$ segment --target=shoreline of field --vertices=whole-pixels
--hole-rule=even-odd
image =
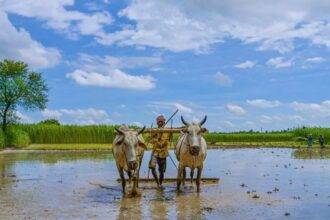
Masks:
[[[65,152],[112,152],[112,144],[31,144],[30,146],[22,148],[4,148],[0,150],[0,154],[6,153],[21,152]],[[208,143],[208,149],[230,149],[235,148],[239,149],[250,148],[291,148],[296,149],[303,148],[307,148],[307,144],[300,142],[287,142],[282,142],[226,142]],[[312,148],[320,148],[320,146],[315,144]],[[325,148],[330,148],[330,145],[326,145]],[[170,149],[174,149],[171,146]],[[152,148],[148,148],[149,151]]]

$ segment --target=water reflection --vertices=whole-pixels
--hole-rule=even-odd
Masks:
[[[176,202],[177,215],[176,218],[179,219],[202,219],[203,214],[202,209],[202,196],[192,192],[187,195],[179,195]]]
[[[41,162],[45,164],[54,164],[60,162],[72,162],[80,160],[102,161],[106,160],[110,160],[114,159],[112,153],[107,151],[103,152],[78,152],[80,153],[69,151],[71,152],[60,151],[62,152],[42,152],[20,153],[16,153],[0,154],[0,161],[4,160],[16,162],[37,162],[35,161]]]
[[[131,198],[130,198],[125,197],[120,200],[120,205],[119,212],[117,218],[118,220],[133,219],[143,219],[142,216],[142,212],[143,208],[142,206],[141,197]]]
[[[282,219],[285,213],[289,211],[291,219],[330,219],[329,207],[330,203],[330,162],[329,149],[298,150],[286,149],[231,149],[227,150],[209,150],[204,169],[203,177],[219,177],[221,182],[217,185],[202,185],[201,194],[197,194],[195,188],[191,188],[189,181],[181,194],[177,193],[175,183],[165,183],[165,190],[157,190],[154,183],[146,184],[141,184],[141,197],[133,198],[122,197],[121,186],[117,182],[118,172],[110,152],[102,153],[67,153],[45,154],[0,154],[0,180],[11,179],[10,183],[0,181],[0,219],[22,219],[26,218],[39,219],[184,219],[203,219],[207,218],[222,219],[253,219]],[[171,178],[177,174],[175,166],[169,166],[166,175]],[[148,163],[146,159],[142,164],[141,177],[147,176]],[[150,152],[146,152],[145,158],[149,158]],[[299,160],[313,158],[323,160]]]
[[[169,201],[174,199],[168,196],[170,195],[167,195],[164,190],[158,190],[157,192],[156,190],[156,195],[155,197],[150,204],[150,211],[152,219],[167,219],[168,217],[168,211]]]
[[[293,154],[294,158],[299,159],[330,159],[330,149],[319,148],[315,148],[313,149],[300,149],[294,150]]]

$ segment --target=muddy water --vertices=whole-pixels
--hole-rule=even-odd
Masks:
[[[220,177],[220,183],[216,185],[202,185],[202,191],[199,195],[195,193],[195,188],[188,183],[181,193],[176,192],[174,183],[165,184],[164,190],[156,190],[153,184],[149,185],[141,184],[141,197],[135,198],[126,198],[122,196],[120,185],[115,181],[118,176],[111,153],[59,153],[53,154],[22,153],[0,154],[0,219],[151,219],[177,219],[217,219],[221,217],[225,219],[330,219],[330,161],[328,156],[329,152],[297,152],[290,149],[227,149],[225,150],[209,150],[203,177]],[[167,177],[176,176],[176,170],[168,158]],[[147,176],[146,164],[150,151],[145,156],[141,176]]]

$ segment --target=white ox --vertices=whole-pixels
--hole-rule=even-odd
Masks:
[[[187,123],[181,115],[181,120],[185,127],[177,143],[175,148],[175,152],[177,159],[179,163],[177,178],[177,190],[180,190],[180,186],[183,181],[183,184],[185,179],[186,173],[185,168],[188,167],[191,169],[191,181],[193,178],[194,171],[197,167],[197,176],[196,180],[197,192],[201,191],[200,190],[200,183],[203,166],[203,164],[207,154],[207,145],[205,140],[201,135],[207,130],[201,126],[208,120],[206,115],[201,122],[197,123]]]
[[[127,125],[123,125],[119,128],[115,129],[117,133],[115,138],[113,142],[113,155],[115,159],[119,174],[122,182],[122,186],[123,194],[125,194],[125,190],[126,182],[124,174],[124,170],[127,173],[130,183],[133,178],[133,184],[132,191],[131,195],[136,195],[138,186],[140,165],[144,154],[144,150],[146,149],[146,145],[141,135],[145,128],[145,127],[138,131],[134,131],[129,129]]]

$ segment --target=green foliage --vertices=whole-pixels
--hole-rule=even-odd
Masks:
[[[61,125],[42,123],[37,124],[28,124],[12,125],[16,130],[20,130],[26,132],[30,138],[32,144],[111,144],[115,136],[114,126],[106,125]],[[273,146],[281,145],[286,146],[285,143],[296,146],[305,146],[305,137],[311,133],[316,141],[320,134],[324,135],[326,141],[330,139],[330,128],[303,128],[289,131],[286,130],[278,132],[247,132],[225,133],[216,132],[206,133],[204,136],[207,142],[211,144],[221,143],[230,145],[242,143],[250,143],[254,145]],[[180,134],[174,134],[173,143],[175,144]],[[146,141],[149,134],[145,133],[144,136]]]
[[[37,124],[52,125],[60,125],[60,122],[56,119],[47,119],[42,121],[41,121]]]
[[[89,150],[98,151],[111,150],[112,148],[112,144],[108,144],[110,143],[106,144],[35,144],[31,145],[25,149],[34,150],[69,150],[67,151],[76,150]]]
[[[28,65],[23,62],[8,60],[0,61],[0,113],[2,128],[4,132],[7,126],[7,125],[16,121],[17,117],[15,113],[18,106],[22,107],[27,110],[32,109],[43,109],[46,107],[47,97],[47,88],[45,82],[42,78],[41,74],[36,72],[31,71],[28,69]]]
[[[10,128],[6,130],[5,135],[6,133],[6,146],[11,147],[27,147],[30,143],[30,139],[27,133],[19,129],[13,128],[15,127],[10,127]]]
[[[5,146],[5,138],[4,134],[0,129],[0,149],[4,148]]]
[[[208,143],[210,143],[214,144],[218,142],[266,142],[287,141],[292,141],[293,139],[293,135],[292,133],[284,132],[276,132],[272,133],[268,132],[269,133],[253,132],[231,133],[223,133],[211,132],[213,133],[208,133],[204,135],[205,138]]]
[[[294,136],[298,137],[302,140],[306,140],[306,137],[311,133],[314,140],[315,141],[317,141],[320,135],[323,135],[325,139],[326,143],[329,139],[330,141],[330,128],[312,127],[301,127],[303,128],[298,128],[293,130]]]
[[[24,131],[28,134],[30,138],[32,143],[37,144],[53,144],[80,143],[112,143],[115,136],[114,127],[116,126],[102,125],[88,125],[84,126],[74,125],[61,125],[35,124],[23,124],[15,126]]]

